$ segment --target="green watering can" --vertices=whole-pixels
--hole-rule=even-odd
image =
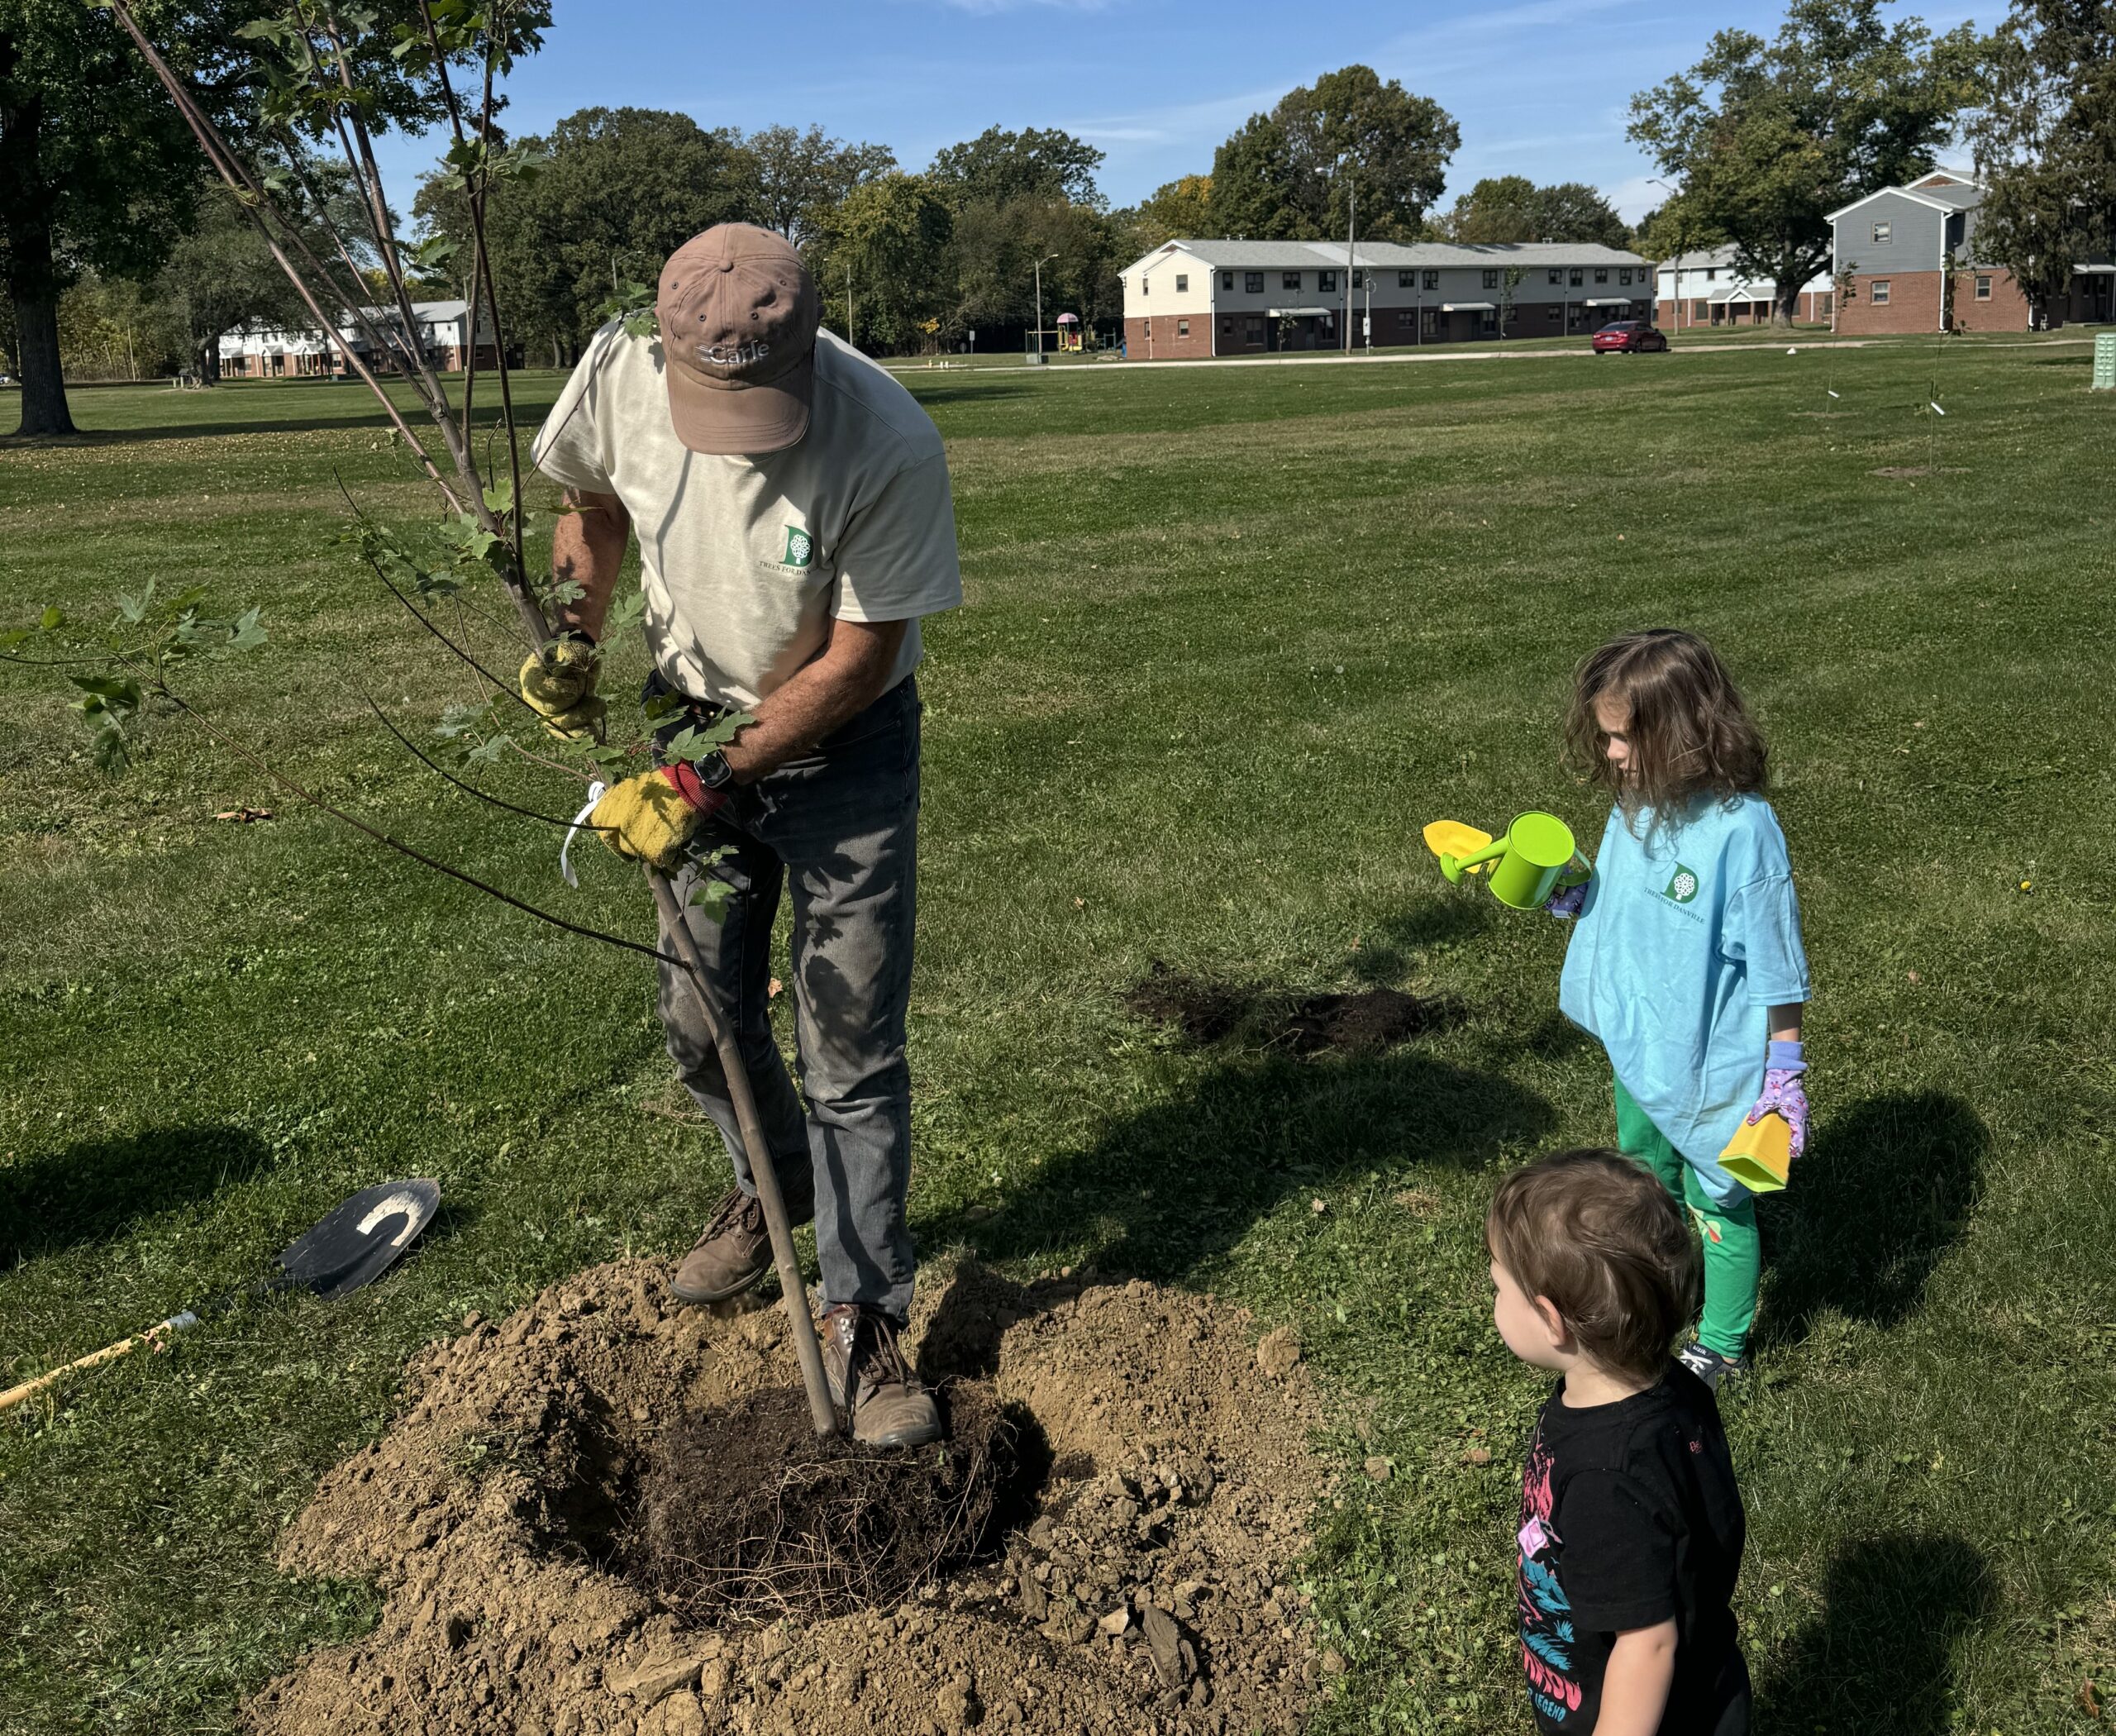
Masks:
[[[1577,849],[1571,831],[1562,821],[1546,813],[1531,811],[1518,817],[1498,840],[1478,828],[1453,821],[1436,821],[1424,827],[1423,839],[1438,858],[1442,874],[1451,884],[1460,884],[1463,875],[1483,870],[1493,895],[1510,907],[1523,909],[1539,909],[1557,891],[1585,882],[1591,875],[1591,866]]]

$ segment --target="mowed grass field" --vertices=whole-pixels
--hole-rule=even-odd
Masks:
[[[2109,670],[2116,394],[2091,395],[2078,345],[1876,347],[1397,365],[905,375],[950,440],[969,607],[929,625],[913,1223],[928,1255],[965,1247],[1024,1273],[1066,1263],[1216,1290],[1299,1330],[1343,1419],[1322,1444],[1346,1474],[1299,1576],[1348,1667],[1317,1714],[1319,1732],[1525,1730],[1510,1585],[1519,1457],[1542,1387],[1491,1330],[1480,1221],[1497,1176],[1542,1149],[1613,1137],[1603,1060],[1555,1011],[1565,927],[1443,885],[1418,837],[1423,822],[1553,808],[1593,844],[1603,813],[1557,766],[1556,729],[1573,661],[1616,630],[1680,623],[1721,646],[1768,731],[1818,988],[1808,1029],[1815,1137],[1794,1189],[1764,1204],[1767,1267],[1756,1374],[1724,1401],[1751,1523],[1740,1610],[1767,1730],[1919,1736],[2092,1730],[2116,1687],[2115,821]],[[643,961],[550,931],[389,856],[293,801],[176,718],[120,780],[95,773],[52,671],[0,667],[0,1384],[30,1376],[261,1271],[279,1247],[354,1187],[405,1173],[441,1177],[446,1214],[399,1271],[346,1303],[253,1306],[0,1419],[0,1731],[219,1731],[269,1673],[374,1619],[367,1588],[281,1578],[274,1538],[323,1470],[387,1426],[406,1358],[474,1309],[496,1314],[587,1261],[680,1251],[727,1178],[726,1159],[670,1080]],[[264,607],[269,648],[183,677],[202,708],[361,817],[568,915],[646,934],[638,880],[596,852],[569,894],[550,832],[452,792],[395,746],[360,695],[424,728],[465,683],[341,547],[336,484],[414,532],[427,499],[355,389],[266,384],[79,393],[80,444],[0,451],[0,561],[11,623],[51,603],[91,616],[150,580]],[[1381,985],[1433,999],[1446,1016],[1385,1054],[1293,1056],[1270,1034],[1294,998]],[[1202,1048],[1128,1015],[1122,998],[1158,961],[1251,993],[1248,1020]],[[527,766],[490,775],[512,798],[570,813],[575,790]]]

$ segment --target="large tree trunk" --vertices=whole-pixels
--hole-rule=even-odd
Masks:
[[[20,106],[0,112],[0,222],[6,228],[10,277],[6,287],[16,309],[21,374],[20,436],[45,436],[75,433],[66,398],[58,336],[57,306],[60,285],[55,267],[50,225],[50,193],[45,184],[38,152],[42,100],[33,94]],[[12,42],[0,41],[0,55],[11,73],[18,57]]]
[[[20,436],[69,436],[76,432],[66,398],[60,350],[56,295],[48,294],[36,298],[16,298],[14,304],[21,348],[21,375]]]

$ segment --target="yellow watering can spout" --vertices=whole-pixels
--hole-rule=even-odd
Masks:
[[[1438,859],[1443,875],[1451,884],[1460,884],[1462,875],[1489,866],[1486,880],[1494,896],[1513,909],[1538,909],[1563,886],[1577,885],[1589,877],[1592,870],[1576,848],[1570,828],[1555,817],[1536,810],[1518,816],[1504,836],[1497,839],[1475,827],[1453,821],[1436,821],[1424,827],[1423,839]]]

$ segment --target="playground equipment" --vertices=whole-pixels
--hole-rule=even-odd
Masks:
[[[1080,352],[1083,349],[1083,328],[1078,316],[1069,312],[1062,312],[1056,316],[1056,349],[1060,352]]]
[[[1460,884],[1464,875],[1482,871],[1494,896],[1512,909],[1540,909],[1556,892],[1586,881],[1592,868],[1577,848],[1570,828],[1555,816],[1535,810],[1518,816],[1499,838],[1462,823],[1444,820],[1430,823],[1423,836],[1450,884]]]
[[[1783,1190],[1788,1184],[1791,1163],[1791,1126],[1783,1116],[1775,1112],[1765,1114],[1752,1124],[1745,1121],[1718,1157],[1722,1167],[1754,1193],[1767,1193]]]

